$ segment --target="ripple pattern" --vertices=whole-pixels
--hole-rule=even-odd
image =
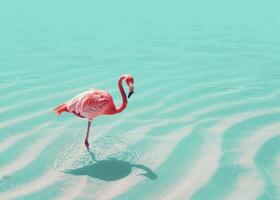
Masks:
[[[262,32],[247,27],[242,31],[234,26],[229,27],[190,23],[188,28],[182,28],[187,19],[180,19],[167,30],[155,13],[155,21],[147,25],[145,34],[140,34],[132,18],[126,24],[120,19],[112,19],[120,29],[130,25],[136,28],[124,33],[117,29],[113,36],[110,30],[94,21],[94,29],[79,23],[82,32],[78,32],[76,20],[73,25],[65,25],[68,35],[56,28],[53,33],[50,24],[43,19],[42,24],[25,24],[18,26],[13,23],[6,24],[0,17],[0,24],[7,26],[6,32],[0,29],[0,36],[7,38],[11,34],[15,39],[4,41],[0,48],[6,48],[0,56],[0,199],[7,200],[17,199],[98,200],[118,199],[123,200],[161,199],[168,200],[186,199],[197,200],[255,200],[280,199],[280,100],[279,61],[278,50],[279,38],[273,35],[265,40]],[[116,104],[122,103],[117,86],[118,77],[125,73],[131,73],[135,79],[135,92],[124,112],[114,116],[103,116],[94,120],[90,137],[92,153],[87,152],[83,144],[86,122],[67,113],[58,118],[53,114],[52,109],[58,104],[89,88],[101,88],[111,92]],[[95,12],[88,17],[86,13],[78,18],[87,23]],[[28,19],[36,14],[30,12],[30,16],[23,15]],[[22,32],[26,39],[19,36],[17,32]],[[138,18],[136,13],[135,20],[151,20]]]

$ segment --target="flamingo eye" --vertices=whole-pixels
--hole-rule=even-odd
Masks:
[[[129,85],[134,84],[134,80],[132,76],[130,75],[126,75],[125,80],[128,86]]]

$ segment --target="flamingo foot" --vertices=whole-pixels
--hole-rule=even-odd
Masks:
[[[84,143],[88,151],[89,150],[90,150],[88,141],[86,139]]]

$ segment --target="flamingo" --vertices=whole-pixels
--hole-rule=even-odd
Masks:
[[[86,118],[88,121],[86,135],[84,143],[88,151],[89,149],[89,144],[88,140],[90,131],[91,124],[93,119],[100,115],[111,115],[119,113],[123,111],[127,106],[127,98],[130,98],[134,91],[134,79],[131,75],[123,75],[119,78],[118,85],[121,96],[123,101],[121,106],[117,107],[115,105],[111,95],[107,92],[102,90],[96,89],[91,89],[76,96],[67,102],[59,105],[54,109],[54,111],[58,117],[62,112],[68,112],[73,114],[78,117],[82,118]],[[123,85],[121,84],[125,81],[129,89],[129,93],[127,97],[124,90]]]

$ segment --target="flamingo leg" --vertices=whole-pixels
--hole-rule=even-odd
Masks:
[[[87,132],[86,133],[86,137],[84,142],[87,149],[88,151],[89,149],[89,142],[88,141],[90,130],[91,125],[91,121],[88,121]]]

